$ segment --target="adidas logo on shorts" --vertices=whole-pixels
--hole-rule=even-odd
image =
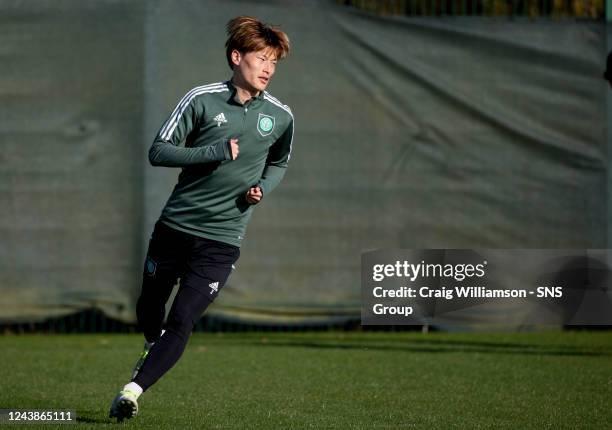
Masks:
[[[210,283],[209,286],[211,289],[210,294],[213,294],[213,292],[217,292],[218,290],[219,282],[212,282],[214,283]]]

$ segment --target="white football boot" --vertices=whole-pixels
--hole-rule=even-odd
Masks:
[[[132,418],[138,414],[138,404],[137,400],[138,396],[135,392],[128,390],[122,390],[114,399],[109,412],[109,418],[117,418],[117,422]]]

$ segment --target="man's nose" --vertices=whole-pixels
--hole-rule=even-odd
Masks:
[[[265,62],[264,63],[264,69],[263,67],[264,72],[265,72],[270,75],[274,72],[274,68],[275,66],[271,61],[267,61]]]

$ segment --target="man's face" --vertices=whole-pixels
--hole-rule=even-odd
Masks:
[[[259,51],[255,51],[244,54],[234,51],[232,54],[232,60],[234,64],[234,72],[243,84],[253,90],[261,91],[265,90],[274,74],[277,61],[275,53],[272,49],[268,48]]]

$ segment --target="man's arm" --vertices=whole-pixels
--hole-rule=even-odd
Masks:
[[[203,105],[197,101],[198,95],[192,90],[184,96],[158,133],[149,151],[149,161],[153,166],[176,167],[182,167],[199,164],[233,159],[230,144],[227,139],[223,139],[214,144],[201,147],[188,148],[180,145],[198,124],[199,119],[204,117]]]
[[[269,194],[283,179],[291,154],[294,130],[294,120],[292,115],[290,123],[286,130],[270,148],[265,167],[262,176],[257,185],[261,190],[263,195]]]

